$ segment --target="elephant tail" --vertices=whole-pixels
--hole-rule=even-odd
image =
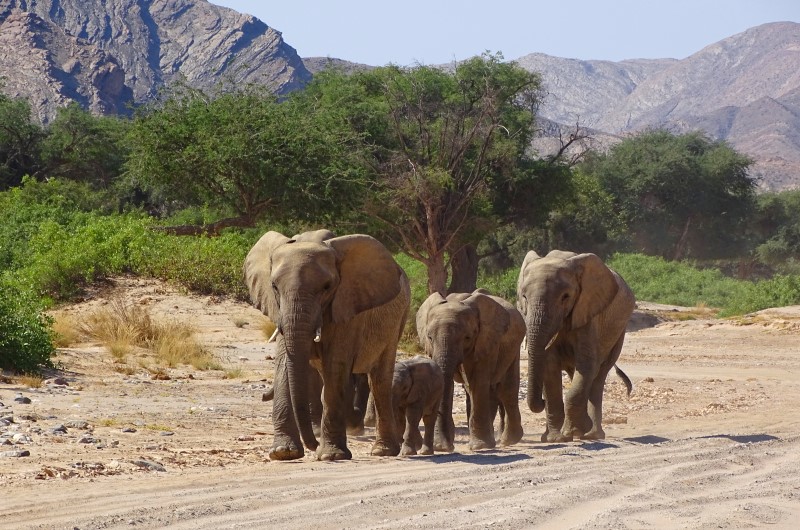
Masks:
[[[627,389],[627,395],[630,396],[633,386],[631,381],[627,375],[615,364],[614,368],[617,375],[624,383]]]

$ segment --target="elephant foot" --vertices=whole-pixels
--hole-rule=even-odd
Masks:
[[[284,445],[280,444],[273,445],[269,452],[269,456],[270,460],[294,460],[303,458],[304,454],[304,449],[292,443]]]
[[[476,450],[491,449],[495,448],[496,444],[494,440],[485,440],[476,438],[470,440],[469,446],[470,450]]]
[[[542,434],[541,441],[547,443],[558,443],[569,442],[573,441],[573,435],[565,435],[558,431],[553,432],[547,431]]]
[[[580,438],[584,440],[601,440],[605,439],[605,432],[601,429],[593,429],[581,436]]]
[[[333,446],[329,446],[325,447],[321,446],[317,449],[316,454],[317,460],[322,461],[327,461],[348,460],[352,459],[352,453],[345,447],[344,449]]]
[[[434,444],[434,450],[437,452],[443,452],[452,453],[454,450],[454,446],[451,442],[439,441]]]
[[[523,435],[523,430],[521,426],[517,428],[510,428],[506,431],[504,431],[500,440],[500,444],[504,446],[513,445],[517,443],[522,439]]]
[[[414,447],[404,443],[401,448],[400,452],[400,456],[409,456],[416,455],[417,451]]]
[[[423,455],[430,455],[434,454],[434,449],[427,445],[423,445],[419,451],[418,454]]]
[[[371,456],[397,456],[400,452],[400,446],[398,443],[390,444],[380,440],[379,440],[374,443],[371,452]]]

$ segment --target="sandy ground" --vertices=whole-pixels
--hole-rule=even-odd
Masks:
[[[796,528],[800,519],[800,308],[781,308],[734,320],[667,321],[629,333],[619,364],[635,382],[632,396],[626,398],[623,384],[612,374],[606,388],[604,424],[608,439],[598,443],[541,444],[542,416],[527,412],[521,392],[525,436],[518,446],[474,453],[467,449],[463,394],[458,397],[456,452],[429,457],[381,458],[368,456],[373,433],[349,439],[353,461],[318,463],[310,454],[298,462],[271,462],[266,455],[272,438],[271,407],[259,399],[272,374],[272,350],[257,327],[262,315],[248,305],[207,297],[188,296],[154,281],[118,279],[111,290],[161,316],[193,323],[202,342],[212,348],[225,370],[168,369],[169,380],[156,380],[131,358],[125,371],[99,344],[80,344],[58,352],[64,385],[51,380],[35,390],[7,381],[0,384],[0,435],[0,454],[28,450],[29,457],[0,456],[0,528],[175,528],[198,529],[247,528],[662,528]],[[653,324],[657,315],[671,314],[667,308],[643,304],[635,322]],[[87,302],[63,310],[75,317],[106,302],[108,291]],[[28,405],[15,401],[19,394],[32,400]]]

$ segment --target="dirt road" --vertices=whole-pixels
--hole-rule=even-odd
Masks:
[[[348,440],[355,458],[348,462],[318,463],[309,455],[297,462],[270,462],[266,456],[271,440],[270,404],[259,399],[272,374],[271,350],[257,326],[260,314],[246,305],[207,297],[186,296],[157,282],[119,279],[115,291],[154,313],[192,322],[226,369],[202,372],[185,368],[168,371],[170,380],[153,380],[149,372],[129,359],[130,370],[121,371],[108,352],[98,344],[80,344],[59,352],[63,381],[48,381],[37,390],[12,382],[0,383],[0,418],[10,419],[0,426],[0,454],[27,450],[30,456],[0,457],[0,528],[209,528],[680,528],[796,528],[800,510],[800,309],[785,308],[734,321],[704,320],[666,322],[629,333],[619,364],[635,383],[633,394],[627,399],[622,383],[610,375],[604,404],[606,441],[545,444],[537,441],[543,429],[542,417],[523,409],[525,436],[521,444],[493,451],[469,452],[462,399],[458,399],[456,453],[406,458],[368,457],[372,433]],[[77,316],[104,302],[104,295],[66,311]],[[29,397],[29,405],[14,400]]]

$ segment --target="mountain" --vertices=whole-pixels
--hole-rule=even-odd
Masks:
[[[165,85],[181,79],[194,87],[207,88],[221,82],[267,84],[279,95],[301,87],[312,78],[294,49],[284,42],[280,33],[255,17],[199,0],[0,0],[0,75],[5,77],[4,94],[29,98],[42,122],[52,119],[56,108],[73,99],[97,113],[119,112],[150,99]]]
[[[776,22],[755,27],[708,46],[685,59],[631,60],[618,62],[566,59],[539,54],[527,55],[516,60],[522,67],[542,73],[547,96],[540,110],[541,117],[563,124],[582,125],[617,137],[651,127],[664,127],[677,133],[701,129],[713,138],[727,141],[736,149],[754,158],[753,174],[761,178],[762,189],[779,189],[800,187],[800,23]]]

